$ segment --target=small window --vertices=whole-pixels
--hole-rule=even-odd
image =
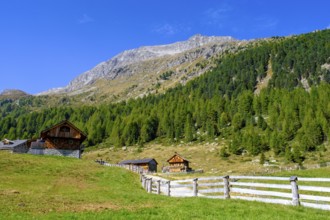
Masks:
[[[60,126],[60,132],[70,132],[70,127],[66,126],[62,126],[61,128]]]

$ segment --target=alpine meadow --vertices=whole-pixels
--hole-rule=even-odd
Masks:
[[[146,46],[125,51],[81,74],[64,87],[50,90],[33,95],[20,90],[4,90],[0,95],[0,219],[329,219],[330,197],[330,28],[302,34],[246,40],[238,40],[231,37],[222,37],[195,35],[186,40],[166,45]],[[89,25],[95,21],[85,14],[79,25]],[[225,8],[218,13],[230,10]]]

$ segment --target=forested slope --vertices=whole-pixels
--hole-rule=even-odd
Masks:
[[[35,138],[41,130],[65,118],[69,119],[88,134],[87,147],[103,142],[119,146],[145,143],[157,139],[173,142],[184,141],[188,142],[220,139],[224,138],[228,146],[223,153],[241,154],[244,150],[253,155],[272,150],[277,154],[284,154],[290,161],[301,162],[304,158],[305,152],[324,149],[322,144],[328,140],[330,133],[330,72],[329,68],[330,60],[330,30],[325,30],[303,35],[284,38],[275,37],[271,39],[260,41],[252,46],[234,54],[228,54],[219,59],[216,68],[183,86],[179,85],[173,89],[168,90],[166,94],[152,95],[147,97],[114,104],[106,104],[95,107],[86,106],[49,108],[37,111],[33,111],[21,108],[17,105],[17,101],[6,100],[1,102],[0,138]],[[273,72],[267,87],[262,90],[258,96],[254,94],[257,85],[270,71]],[[23,97],[21,103],[27,101]]]

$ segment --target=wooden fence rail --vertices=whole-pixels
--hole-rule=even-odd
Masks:
[[[141,174],[145,174],[149,172],[147,171],[142,168],[138,166],[133,165],[121,164],[111,164],[105,161],[101,160],[98,160],[94,161],[102,165],[112,167],[119,167],[127,169],[133,172],[134,172]]]
[[[176,197],[190,197],[195,196],[218,199],[238,199],[271,203],[299,206],[298,205],[326,210],[330,210],[330,178],[299,178],[295,176],[289,177],[251,176],[226,176],[206,177],[171,181],[157,177],[148,175],[144,170],[137,166],[110,164],[105,162],[96,161],[103,165],[108,166],[122,167],[140,174],[140,179],[142,187],[149,193],[161,194]]]

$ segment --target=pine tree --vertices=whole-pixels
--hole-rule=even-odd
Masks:
[[[280,155],[280,154],[285,152],[285,143],[283,138],[281,134],[276,131],[274,131],[271,135],[269,145],[271,149],[272,149],[275,154],[276,155]]]
[[[304,159],[304,157],[301,152],[300,150],[296,145],[294,148],[293,146],[292,154],[292,158],[293,162],[298,163],[300,165],[301,165]]]
[[[241,114],[240,113],[236,113],[233,117],[232,124],[232,128],[233,126],[234,131],[237,131],[244,127],[245,123],[245,122]]]
[[[226,112],[222,112],[220,116],[219,123],[219,127],[223,128],[226,127],[227,127],[230,122],[230,120],[228,114]]]
[[[129,121],[126,125],[123,131],[123,137],[125,141],[125,144],[129,146],[137,143],[139,139],[140,135],[140,131],[138,123],[135,121]]]
[[[300,131],[300,136],[299,141],[302,147],[303,145],[306,151],[314,151],[318,145],[322,144],[324,140],[324,134],[322,128],[322,126],[314,119],[315,117],[312,111],[309,111],[306,116],[304,120],[302,129]]]
[[[265,158],[266,160],[265,156],[265,155],[266,154],[262,153],[261,152],[259,162],[262,166],[265,162]]]
[[[242,142],[242,140],[240,132],[236,132],[238,133],[234,133],[232,140],[229,145],[229,152],[233,153],[234,154],[238,155],[242,154],[243,150],[241,142]]]
[[[121,135],[122,134],[121,127],[121,122],[122,122],[120,117],[117,117],[114,123],[114,125],[111,133],[110,136],[111,143],[112,143],[116,146],[121,147],[119,146],[123,146],[123,143]]]
[[[240,114],[244,117],[245,117],[249,116],[253,114],[253,96],[252,92],[248,91],[247,91],[238,97],[238,109]]]
[[[185,126],[185,138],[186,142],[189,142],[193,141],[194,137],[193,135],[194,131],[194,127],[192,117],[190,113],[188,113],[187,116]]]
[[[287,162],[293,162],[293,156],[291,150],[290,146],[289,148],[288,146],[285,150],[285,158]]]
[[[142,124],[140,134],[140,138],[142,143],[148,142],[156,138],[157,136],[157,132],[159,123],[158,118],[154,115],[150,116],[146,119],[147,120],[142,121]]]
[[[263,130],[265,130],[267,128],[267,124],[263,117],[260,115],[258,117],[257,126]]]

